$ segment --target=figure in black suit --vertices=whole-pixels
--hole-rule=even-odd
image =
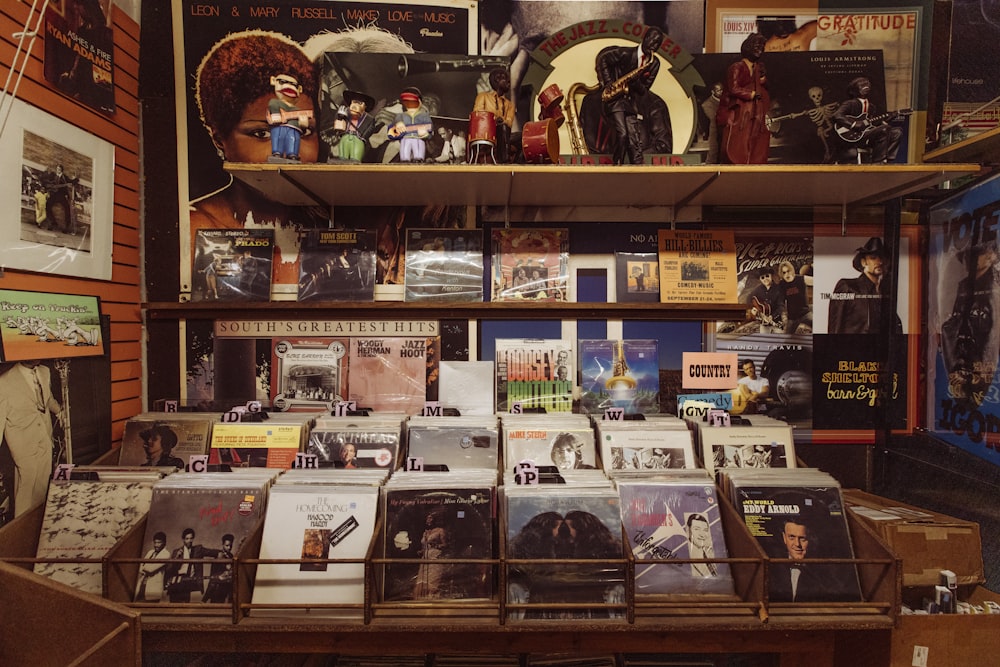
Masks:
[[[664,36],[658,28],[649,27],[638,47],[606,47],[596,57],[596,69],[602,89],[602,99],[604,103],[604,113],[611,123],[617,136],[617,144],[614,154],[614,164],[623,164],[627,153],[629,163],[634,164],[643,164],[642,123],[639,110],[642,97],[647,94],[657,75],[660,65],[655,53],[662,43]],[[631,75],[632,76],[624,86],[617,90],[613,83]]]
[[[196,592],[197,596],[196,601],[200,601],[203,593],[204,577],[204,564],[200,562],[194,563],[174,563],[168,565],[167,580],[169,602],[192,602],[191,593]],[[182,533],[183,545],[173,550],[171,554],[171,559],[203,559],[215,556],[215,551],[198,544],[194,544],[195,532],[192,528],[186,528]]]
[[[776,602],[805,602],[856,601],[860,599],[856,573],[851,564],[786,563],[770,565],[769,599]],[[808,558],[817,558],[817,554],[809,554],[810,542],[816,541],[813,530],[802,516],[794,516],[786,518],[781,536],[788,558],[798,562]]]
[[[903,132],[901,128],[889,123],[898,117],[898,113],[892,112],[880,120],[872,122],[876,116],[886,115],[884,111],[879,111],[869,99],[872,91],[872,84],[867,77],[857,77],[849,83],[847,91],[849,98],[840,104],[833,116],[833,122],[839,136],[843,138],[858,138],[852,143],[844,142],[848,152],[859,147],[871,150],[871,163],[882,163],[895,162]]]

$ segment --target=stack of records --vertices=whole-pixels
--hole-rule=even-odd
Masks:
[[[720,487],[728,494],[750,531],[772,561],[768,568],[768,595],[771,602],[848,602],[862,600],[856,566],[851,563],[828,563],[821,559],[852,559],[854,554],[839,484],[831,475],[815,469],[801,468],[797,469],[751,470],[728,469],[721,472]]]
[[[527,414],[502,414],[501,418],[504,469],[509,472],[515,466],[528,461],[537,466],[555,466],[561,471],[575,469],[592,469],[598,466],[595,432],[588,416],[576,414],[543,415]]]
[[[678,418],[664,416],[660,418],[644,421],[597,421],[596,426],[604,469],[611,475],[621,471],[660,471],[669,469],[698,468],[691,432],[685,421]]]
[[[765,416],[756,415],[749,418],[740,418],[729,426],[712,426],[705,422],[697,422],[701,454],[705,467],[710,471],[733,468],[753,468],[757,469],[776,468],[796,468],[796,461],[792,428],[788,423]]]
[[[154,485],[143,542],[142,559],[135,595],[135,602],[206,603],[232,603],[234,577],[234,558],[264,515],[268,488],[278,472],[266,469],[247,470],[228,473],[213,473],[170,475]],[[191,562],[157,563],[165,558]]]
[[[444,417],[426,417],[414,416],[407,421],[407,460],[419,460],[423,465],[448,470],[475,468],[492,470],[495,475],[498,468],[499,435],[497,417],[464,416]]]
[[[125,466],[168,466],[183,469],[187,464],[190,456],[207,454],[212,425],[219,419],[213,414],[188,412],[145,412],[133,417],[126,422],[119,455],[119,464]]]
[[[309,434],[304,453],[317,455],[319,468],[343,468],[348,470],[374,468],[390,473],[397,465],[399,459],[403,416],[398,415],[383,417],[379,416],[361,417],[322,417]]]
[[[136,476],[118,476],[118,481],[52,481],[49,485],[36,553],[37,559],[100,559],[134,526],[144,517],[149,509],[154,485],[148,470]],[[34,572],[51,578],[89,593],[102,595],[102,563],[60,562],[42,562],[34,564]]]
[[[396,561],[385,564],[382,579],[382,600],[386,602],[404,601],[465,600],[490,600],[494,595],[494,568],[489,560],[496,557],[494,523],[497,473],[489,470],[468,469],[458,472],[398,472],[389,479],[383,489],[382,503],[384,524],[382,557]],[[441,559],[459,559],[465,562],[435,563]]]
[[[520,485],[506,482],[503,486],[506,540],[508,617],[512,619],[598,619],[625,618],[625,566],[619,496],[600,470],[580,470],[561,475],[564,483],[554,484]],[[578,559],[590,560],[594,563],[578,563]]]
[[[635,558],[635,589],[637,594],[649,595],[664,594],[734,594],[733,582],[729,564],[711,561],[728,557],[715,485],[707,470],[697,469],[663,473],[651,476],[647,473],[624,474],[616,479],[621,502],[621,516],[626,535]],[[708,562],[670,564],[673,559],[704,559]]]
[[[381,479],[375,470],[348,471],[341,469],[327,470],[292,470],[281,476],[270,491],[260,551],[260,559],[297,559],[291,563],[260,563],[257,568],[252,600],[253,605],[297,605],[292,607],[252,609],[252,615],[273,615],[304,614],[328,616],[360,616],[364,600],[365,556],[368,551],[375,528]],[[317,605],[345,605],[340,606],[314,608]]]

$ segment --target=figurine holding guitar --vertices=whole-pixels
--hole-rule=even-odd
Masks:
[[[864,76],[851,80],[847,90],[849,99],[840,104],[833,116],[835,130],[845,147],[845,154],[857,153],[857,149],[869,149],[871,163],[882,163],[895,162],[903,132],[902,128],[890,122],[913,111],[906,109],[885,113],[877,113],[875,106],[869,99],[872,89],[870,80]]]

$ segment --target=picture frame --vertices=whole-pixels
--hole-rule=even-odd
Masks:
[[[15,290],[0,290],[0,360],[7,362],[13,361],[98,356],[105,355],[104,336],[101,325],[100,299],[96,296],[61,294]]]
[[[0,202],[14,205],[14,212],[0,227],[0,264],[6,268],[100,280],[111,280],[112,256],[115,157],[114,145],[40,109],[15,98],[4,97],[1,106],[11,108],[6,128],[0,139],[0,151],[10,158],[0,162]]]

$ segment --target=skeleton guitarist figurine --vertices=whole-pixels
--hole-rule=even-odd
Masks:
[[[644,164],[643,156],[642,123],[639,113],[639,101],[641,96],[647,94],[657,75],[661,65],[655,55],[664,38],[662,31],[654,27],[649,27],[638,47],[608,47],[600,51],[596,59],[596,69],[602,89],[602,99],[605,114],[611,122],[617,137],[617,145],[614,152],[614,164],[624,164],[627,159],[630,164]]]

